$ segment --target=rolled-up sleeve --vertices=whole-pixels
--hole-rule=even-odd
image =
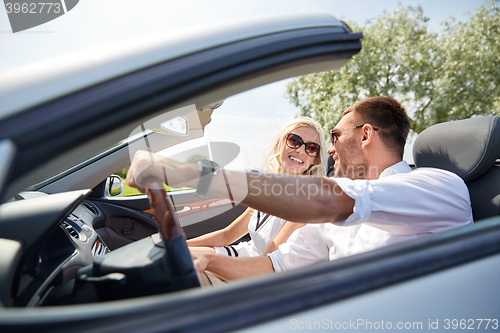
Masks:
[[[472,223],[473,221],[468,190],[463,180],[453,173],[443,170],[428,168],[421,168],[405,174],[397,174],[375,180],[352,180],[344,178],[335,179],[340,188],[349,196],[355,200],[353,213],[344,221],[333,223],[339,226],[350,226],[362,223],[399,235],[408,235],[441,232]]]
[[[370,217],[372,212],[371,201],[372,201],[371,196],[375,190],[370,181],[364,180],[353,180],[346,178],[336,178],[335,180],[345,194],[355,200],[353,212],[348,218],[348,219],[342,222],[336,223],[338,225],[353,225],[361,223],[365,221]]]
[[[271,259],[275,272],[281,272],[308,266],[315,263],[329,260],[329,250],[324,238],[323,225],[307,225],[302,228],[298,229],[291,235],[286,243],[281,244],[277,250],[267,255]]]

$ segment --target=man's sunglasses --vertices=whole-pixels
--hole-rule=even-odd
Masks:
[[[333,130],[330,131],[331,140],[332,144],[335,144],[337,140],[339,135],[337,134],[340,132],[348,130],[361,128],[365,125],[363,124],[364,125],[360,125],[344,129],[336,130],[335,131]],[[378,128],[372,126],[374,130],[374,131],[378,131]]]
[[[305,145],[305,150],[306,154],[312,157],[316,157],[319,153],[321,148],[319,144],[313,142],[309,142],[305,143],[301,137],[297,135],[292,133],[288,133],[286,139],[286,144],[289,148],[296,149],[297,149],[303,145]]]

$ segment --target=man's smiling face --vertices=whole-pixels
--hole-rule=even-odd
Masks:
[[[362,141],[362,128],[355,128],[356,126],[363,125],[362,120],[357,120],[354,113],[350,112],[345,115],[334,128],[333,131],[340,131],[336,133],[336,142],[329,147],[328,152],[333,157],[335,162],[334,169],[334,177],[345,177],[353,179],[365,179],[368,171],[368,162],[364,155],[361,147]]]

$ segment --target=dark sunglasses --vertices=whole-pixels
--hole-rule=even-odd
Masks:
[[[344,129],[336,130],[335,131],[331,130],[330,132],[331,140],[332,144],[335,144],[337,140],[339,135],[337,134],[340,132],[353,129],[357,129],[363,127],[364,125],[365,124],[361,125],[360,125]],[[378,131],[378,128],[372,126],[374,130],[374,131]]]
[[[305,150],[306,154],[312,157],[317,157],[320,151],[320,145],[316,143],[312,142],[309,142],[305,143],[301,137],[295,134],[291,133],[287,133],[286,141],[286,145],[290,148],[295,149],[297,149],[303,145],[305,145]]]

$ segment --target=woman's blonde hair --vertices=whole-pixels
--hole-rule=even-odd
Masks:
[[[321,125],[313,119],[308,117],[300,117],[295,119],[282,129],[277,135],[272,142],[271,148],[266,157],[264,165],[265,171],[272,173],[283,173],[282,166],[282,161],[280,161],[280,156],[286,144],[286,138],[287,134],[292,132],[300,127],[312,128],[317,133],[319,140],[319,145],[321,146],[320,153],[315,157],[314,164],[305,171],[304,175],[324,176],[326,173],[326,167],[327,159],[326,146],[324,138],[324,134]]]

